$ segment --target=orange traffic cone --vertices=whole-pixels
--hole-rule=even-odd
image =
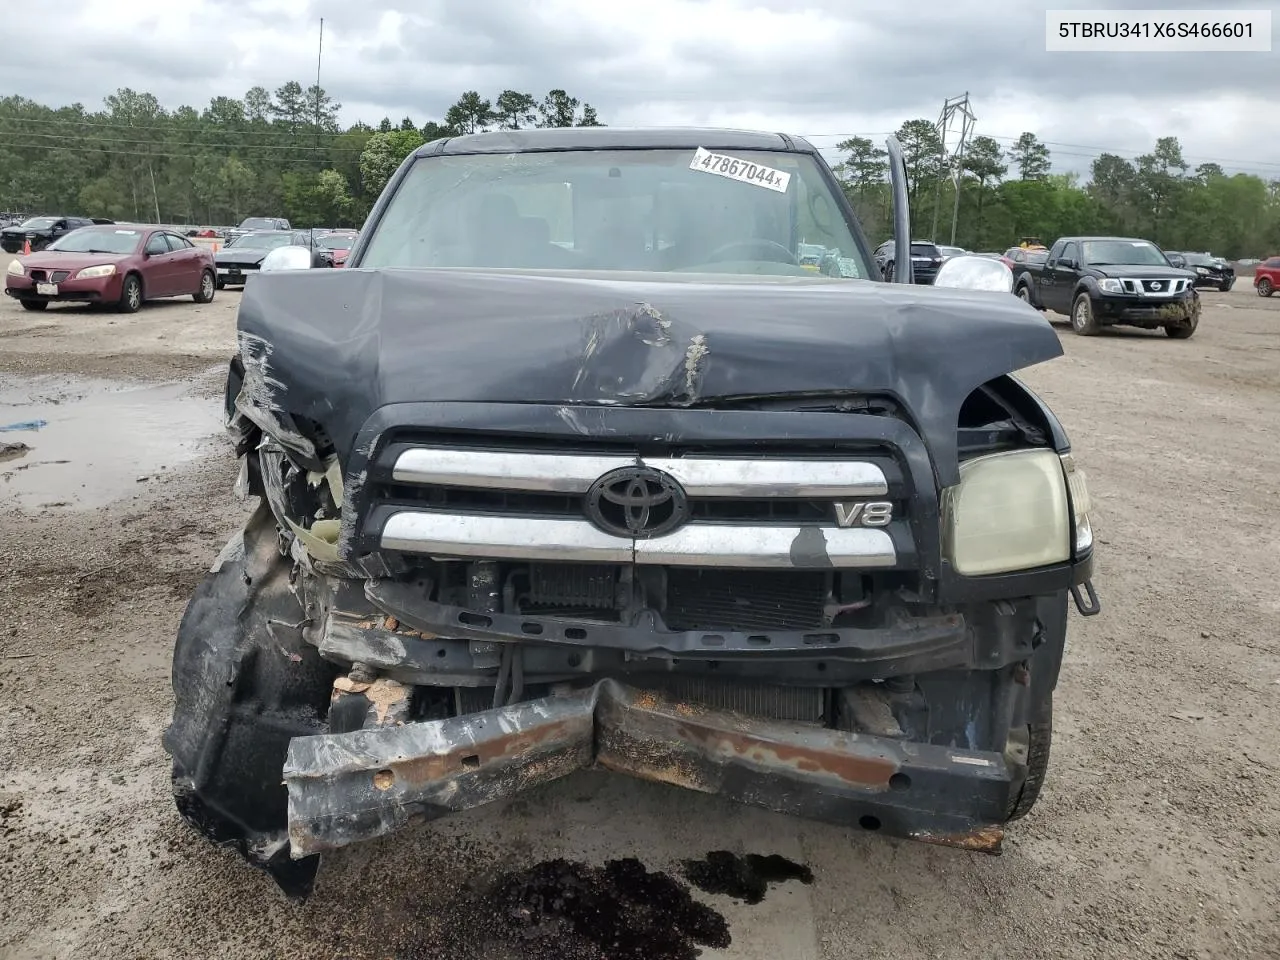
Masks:
[[[23,255],[30,255],[31,249],[30,238],[24,240]]]

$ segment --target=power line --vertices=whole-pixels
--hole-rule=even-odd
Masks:
[[[98,154],[110,156],[130,156],[157,159],[207,159],[212,155],[208,153],[184,153],[152,151],[135,151],[110,148],[96,148],[91,145],[71,146],[59,146],[55,149],[62,151],[68,150],[83,154]],[[269,158],[274,163],[297,163],[315,165],[325,162],[323,157],[284,157],[274,156]],[[27,144],[19,142],[0,142],[0,147],[11,149],[19,148]],[[268,159],[260,154],[245,157],[252,160]],[[14,136],[10,134],[0,133],[0,136]],[[48,149],[54,149],[51,145]]]

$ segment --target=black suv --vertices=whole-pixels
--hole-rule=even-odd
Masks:
[[[1226,292],[1232,288],[1236,279],[1234,268],[1227,261],[1204,253],[1182,252],[1166,252],[1166,256],[1172,266],[1189,270],[1195,273],[1194,285],[1198,288],[1207,287]]]
[[[3,228],[0,232],[0,248],[9,253],[21,253],[28,242],[32,251],[42,250],[49,244],[76,229],[97,224],[111,224],[112,220],[77,217],[37,216],[16,225]]]
[[[947,258],[939,246],[929,241],[913,240],[910,247],[912,265],[913,281],[918,284],[932,284],[942,263]],[[894,242],[891,238],[875,250],[875,261],[880,268],[885,279],[892,281],[895,277],[895,263]]]
[[[799,137],[728,130],[577,128],[491,132],[432,141],[406,158],[377,201],[344,269],[265,269],[244,290],[227,382],[227,421],[255,509],[193,594],[179,629],[173,658],[174,715],[164,738],[181,814],[214,842],[232,844],[298,897],[308,892],[320,853],[517,794],[589,766],[890,836],[997,853],[1007,824],[1029,813],[1045,780],[1069,607],[1096,614],[1089,493],[1060,421],[1014,374],[1064,352],[1046,319],[1010,295],[947,287],[997,265],[953,257],[929,292],[881,280],[855,212],[817,149]],[[888,140],[901,255],[908,255],[905,167],[900,143]]]

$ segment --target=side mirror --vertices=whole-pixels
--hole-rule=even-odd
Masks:
[[[903,149],[896,136],[889,136],[886,141],[890,182],[893,201],[894,247],[894,282],[912,284],[914,280],[910,251],[911,229],[907,184],[908,180]]]
[[[939,269],[933,284],[937,287],[1007,293],[1012,293],[1014,282],[1013,274],[1009,267],[999,260],[969,255],[957,255],[946,260]]]
[[[283,246],[271,250],[263,260],[260,271],[267,272],[305,270],[312,268],[312,253],[309,248],[302,246]]]

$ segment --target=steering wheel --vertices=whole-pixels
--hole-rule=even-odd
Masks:
[[[795,255],[783,245],[774,241],[762,238],[754,238],[749,240],[733,241],[723,245],[711,253],[706,262],[713,263],[731,260],[756,260],[798,265]],[[728,256],[733,252],[741,252],[741,256]]]

